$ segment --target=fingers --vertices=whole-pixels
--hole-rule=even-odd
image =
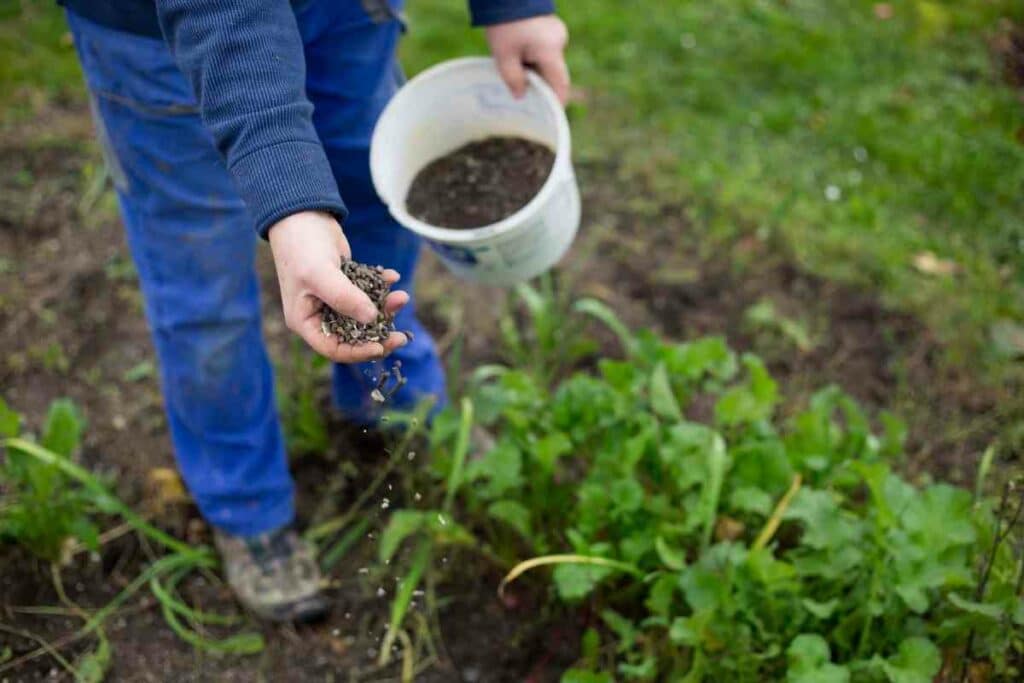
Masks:
[[[410,298],[407,292],[400,290],[389,293],[384,302],[385,313],[392,315],[398,312],[401,308],[407,304]]]
[[[568,102],[570,91],[570,74],[562,52],[553,50],[546,53],[537,60],[535,66],[542,77],[553,90],[564,107]]]
[[[334,335],[324,335],[319,325],[319,319],[309,319],[309,325],[303,325],[297,332],[314,351],[334,362],[343,364],[358,363],[382,359],[394,351],[408,344],[408,338],[402,332],[392,332],[383,344],[375,342],[356,345],[340,343]]]
[[[340,343],[335,335],[325,335],[320,327],[319,316],[308,318],[294,330],[316,352],[332,361],[345,364],[363,362],[383,358],[389,351],[385,351],[385,346],[379,343],[367,343],[356,346]],[[391,343],[390,337],[386,343]]]
[[[373,342],[354,345],[341,343],[335,335],[325,335],[321,327],[321,318],[319,310],[308,312],[305,318],[292,328],[301,336],[314,351],[335,362],[344,364],[365,362],[383,358],[397,349],[408,344],[409,340],[405,334],[396,331],[391,333],[383,343]],[[384,308],[390,314],[394,314],[409,301],[409,295],[403,291],[389,293]]]
[[[288,324],[316,352],[337,363],[357,363],[380,359],[409,342],[407,337],[399,332],[392,332],[383,343],[374,342],[355,345],[342,343],[333,335],[325,335],[322,330],[319,304],[310,296],[300,314],[292,316],[293,324]],[[311,294],[337,312],[365,323],[374,323],[378,314],[377,308],[365,293],[351,282],[338,270],[328,266],[307,275],[304,280]],[[409,302],[409,294],[404,291],[392,291],[385,299],[384,310],[388,315],[393,315]],[[399,273],[388,268],[382,275],[390,285],[399,280]]]
[[[383,347],[385,354],[389,354],[397,349],[402,347],[409,343],[409,341],[405,334],[400,332],[392,332],[384,343]]]
[[[378,314],[377,308],[365,293],[346,278],[338,269],[328,266],[312,273],[306,280],[306,285],[315,296],[339,313],[350,317],[362,323],[367,324],[373,322]]]
[[[527,82],[526,72],[519,53],[517,52],[503,52],[505,53],[495,55],[497,67],[502,78],[512,93],[514,97],[519,98],[525,94]]]

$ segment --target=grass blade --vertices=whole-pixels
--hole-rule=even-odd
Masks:
[[[765,525],[752,546],[752,550],[758,550],[765,547],[776,531],[781,523],[782,518],[791,503],[792,500],[801,487],[802,479],[800,474],[796,474],[789,488],[779,501]]]
[[[975,488],[975,500],[980,501],[984,494],[984,486],[992,466],[996,453],[996,449],[994,445],[990,445],[985,451],[979,463],[976,479]]]
[[[590,316],[607,326],[617,337],[627,355],[632,355],[635,349],[636,342],[633,334],[612,309],[606,304],[596,299],[587,297],[578,301],[572,306],[574,311]]]
[[[391,609],[391,613],[387,633],[381,647],[378,663],[382,666],[386,666],[390,661],[391,651],[411,602],[413,594],[419,583],[429,563],[432,550],[432,544],[429,539],[422,539],[419,543],[407,572],[400,582]]]
[[[77,481],[93,494],[104,511],[119,515],[135,529],[170,550],[183,555],[195,555],[203,550],[191,546],[173,537],[150,524],[114,495],[92,474],[80,466],[33,442],[18,438],[12,438],[4,441],[5,446],[55,467],[68,476]]]
[[[179,615],[191,618],[198,614],[172,596],[173,587],[189,571],[185,569],[177,572],[170,577],[168,583],[171,588],[165,588],[155,576],[150,581],[151,590],[161,605],[164,619],[173,631],[183,640],[199,649],[212,652],[242,655],[258,653],[264,649],[264,639],[260,634],[252,632],[244,632],[219,640],[207,638],[187,627],[180,621]]]
[[[586,564],[606,567],[625,572],[641,578],[643,574],[639,568],[634,565],[624,562],[596,556],[588,556],[573,554],[556,554],[529,559],[519,563],[502,579],[498,590],[499,596],[504,597],[504,591],[507,585],[529,570],[546,565],[569,564]]]
[[[465,461],[469,446],[470,435],[473,422],[473,402],[465,396],[461,402],[461,419],[454,452],[452,467],[447,482],[447,489],[442,509],[445,513],[450,511],[454,502],[454,497],[461,482]]]
[[[371,517],[364,517],[356,522],[354,526],[339,540],[324,553],[321,562],[321,568],[325,573],[330,571],[344,556],[351,548],[364,534],[372,522]]]
[[[348,526],[365,504],[376,492],[399,463],[404,461],[409,445],[426,423],[426,419],[434,401],[421,401],[413,413],[401,420],[393,419],[392,423],[402,423],[408,425],[399,443],[394,449],[384,467],[380,469],[372,482],[364,489],[356,500],[345,513],[338,517],[330,519],[306,531],[304,537],[307,541],[314,542],[334,534]]]

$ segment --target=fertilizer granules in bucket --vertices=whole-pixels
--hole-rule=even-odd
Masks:
[[[513,214],[530,202],[543,186],[552,168],[555,156],[551,149],[541,144],[518,137],[490,137],[466,145],[428,164],[414,178],[406,199],[406,208],[412,216],[434,226],[458,229],[471,229],[495,223]]]
[[[385,300],[390,290],[390,286],[383,276],[384,269],[380,266],[370,266],[349,260],[341,263],[341,271],[349,280],[367,294],[379,311],[377,319],[373,323],[365,324],[335,311],[325,304],[321,311],[321,328],[324,334],[336,336],[342,343],[355,345],[374,342],[383,343],[395,328],[393,315],[385,313],[384,308]]]

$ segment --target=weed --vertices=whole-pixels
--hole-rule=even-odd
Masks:
[[[834,386],[817,392],[804,410],[785,421],[775,420],[779,389],[757,356],[736,354],[718,337],[670,345],[644,331],[623,341],[631,351],[624,360],[600,359],[598,376],[579,373],[547,386],[548,367],[541,362],[524,369],[488,368],[471,390],[479,421],[497,434],[494,448],[464,466],[456,454],[465,428],[451,429],[456,414],[442,414],[435,425],[437,473],[458,496],[462,527],[476,534],[476,549],[489,549],[506,561],[511,548],[533,558],[512,569],[506,583],[532,568],[552,564],[555,592],[569,604],[585,599],[602,615],[610,639],[598,659],[609,654],[623,680],[932,680],[946,657],[985,660],[1010,679],[1018,674],[1012,659],[1021,655],[1024,601],[1015,593],[1020,564],[1012,543],[993,544],[993,536],[1020,536],[1015,519],[1000,526],[995,504],[946,483],[915,487],[892,470],[901,457],[902,425],[890,417],[878,433],[855,401]],[[388,550],[403,529],[422,530],[428,518],[392,522]],[[566,680],[609,680],[599,671],[568,673]],[[975,572],[976,557],[989,556],[982,577]]]
[[[96,506],[90,496],[75,487],[57,465],[42,462],[17,450],[9,450],[0,468],[0,537],[22,545],[35,555],[49,562],[61,562],[69,541],[78,540],[94,550],[97,546]],[[59,458],[68,461],[79,447],[84,421],[77,407],[70,400],[59,400],[50,405],[39,443]],[[14,438],[20,433],[20,417],[0,401],[0,438]]]
[[[63,646],[94,634],[99,638],[99,648],[72,666],[49,643],[41,642],[38,650],[0,664],[0,674],[35,657],[49,653],[79,680],[100,680],[110,658],[109,647],[102,629],[107,618],[141,588],[149,586],[171,628],[183,639],[201,649],[239,654],[257,653],[264,646],[260,634],[243,632],[220,639],[210,638],[201,630],[205,624],[234,624],[236,618],[197,611],[180,600],[175,593],[175,586],[193,571],[214,568],[217,562],[210,548],[193,547],[155,527],[111,493],[105,483],[70,459],[80,442],[84,422],[72,402],[64,399],[53,402],[38,443],[21,432],[20,417],[0,400],[0,443],[7,457],[0,472],[3,496],[0,500],[0,538],[17,543],[53,565],[57,594],[64,597],[58,568],[69,539],[77,539],[94,550],[99,547],[98,519],[119,516],[127,526],[167,552],[150,564],[109,603],[90,615],[71,603],[71,607],[86,622],[75,634],[62,640]]]

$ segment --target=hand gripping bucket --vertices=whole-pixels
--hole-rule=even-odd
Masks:
[[[380,117],[372,137],[370,157],[371,171],[376,191],[399,223],[423,237],[455,275],[465,279],[492,285],[509,285],[537,276],[552,267],[568,250],[578,229],[580,218],[580,197],[571,162],[570,133],[566,116],[555,94],[538,75],[528,71],[529,86],[524,97],[515,100],[502,81],[491,59],[485,58],[462,58],[439,64],[410,80],[392,99]],[[414,176],[428,163],[465,144],[491,136],[518,136],[542,143],[555,150],[555,161],[549,177],[537,195],[518,212],[496,223],[470,230],[452,229],[430,225],[409,215],[404,202]]]

